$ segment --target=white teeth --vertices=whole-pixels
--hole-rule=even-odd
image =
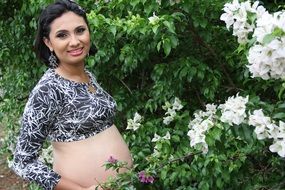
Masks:
[[[82,51],[82,48],[78,49],[69,51],[71,53],[76,53]]]

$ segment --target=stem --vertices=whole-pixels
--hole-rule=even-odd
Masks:
[[[199,102],[202,106],[203,107],[205,107],[205,103],[201,100],[200,95],[197,89],[195,87],[195,91],[196,97],[197,97]]]
[[[128,87],[124,81],[118,78],[117,78],[126,88],[129,92],[131,94],[133,94],[129,87]]]
[[[192,153],[192,152],[188,154],[181,157],[176,158],[168,161],[167,163],[161,164],[159,168],[157,169],[159,170],[165,166],[166,165],[177,161],[184,160],[186,158],[197,155],[202,153],[202,151],[197,151],[199,152]]]

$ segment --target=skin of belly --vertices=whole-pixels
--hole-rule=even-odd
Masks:
[[[88,138],[84,140],[71,142],[52,142],[53,150],[53,154],[54,160],[53,167],[54,171],[63,176],[75,182],[84,187],[88,187],[92,185],[101,183],[107,180],[111,176],[115,176],[117,171],[109,170],[105,170],[105,167],[103,165],[109,158],[111,156],[119,160],[128,162],[128,167],[132,167],[132,160],[130,152],[127,145],[123,139],[117,128],[113,124],[113,126],[94,136]],[[126,168],[119,171],[122,172],[126,171]]]

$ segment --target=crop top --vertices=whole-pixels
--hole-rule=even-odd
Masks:
[[[54,69],[48,69],[39,81],[32,91],[26,104],[21,122],[20,134],[17,143],[11,168],[20,176],[26,180],[33,181],[37,183],[46,190],[52,190],[60,180],[60,175],[38,160],[39,152],[45,140],[60,142],[68,142],[82,140],[92,136],[112,126],[116,107],[116,103],[113,98],[100,87],[95,78],[89,71],[85,70],[89,77],[90,83],[97,90],[93,92],[88,91],[88,84],[76,82],[66,79],[57,74]]]

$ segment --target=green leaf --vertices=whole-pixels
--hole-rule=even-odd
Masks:
[[[159,25],[153,25],[152,27],[152,31],[153,31],[156,36],[157,34],[157,30],[158,32]]]
[[[157,46],[157,50],[159,53],[161,46],[161,42],[162,41],[158,42]]]
[[[283,112],[278,113],[274,114],[272,118],[275,119],[285,119],[285,113]]]
[[[163,47],[165,55],[168,56],[170,54],[171,50],[171,43],[169,39],[170,38],[167,38],[163,39]]]
[[[270,43],[274,38],[275,40],[275,36],[272,34],[268,34],[264,36],[266,37],[263,38],[263,43],[266,44]]]
[[[116,35],[116,30],[117,32],[116,27],[115,25],[110,25],[109,28],[111,32],[115,37]]]
[[[174,142],[180,142],[180,137],[176,135],[174,135],[170,138],[172,138]]]
[[[162,23],[168,28],[168,29],[171,33],[175,33],[175,28],[173,22],[170,22],[166,20]]]
[[[175,48],[178,44],[178,38],[177,40],[176,36],[169,36],[171,42],[172,48]]]
[[[162,170],[160,176],[162,180],[166,179],[167,175],[167,170]]]

